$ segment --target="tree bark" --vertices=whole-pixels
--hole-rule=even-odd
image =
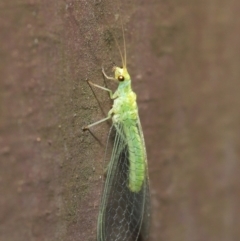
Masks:
[[[85,79],[89,79],[100,85],[104,84],[101,68],[102,64],[110,76],[113,64],[122,65],[118,50],[114,41],[113,34],[123,48],[121,20],[122,21],[127,45],[127,61],[134,89],[138,97],[139,110],[147,148],[151,188],[152,210],[151,241],[217,241],[222,240],[231,241],[240,240],[240,195],[239,184],[240,94],[240,46],[240,23],[239,18],[240,2],[235,0],[185,1],[100,1],[60,1],[15,0],[0,2],[0,76],[0,233],[0,240],[15,241],[96,240],[96,224],[103,180],[103,159],[110,122],[92,128],[92,133],[82,131],[82,127],[105,117],[111,106],[108,94],[100,90],[94,90],[97,100]],[[107,82],[109,88],[116,89],[115,83]]]

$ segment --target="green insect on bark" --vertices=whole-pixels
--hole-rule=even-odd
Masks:
[[[108,119],[112,119],[113,125],[110,131],[115,131],[115,135],[111,157],[108,166],[107,175],[102,196],[98,219],[97,230],[97,241],[145,241],[148,239],[150,212],[149,204],[150,206],[149,184],[146,149],[142,129],[139,118],[136,100],[136,94],[132,91],[131,84],[131,78],[127,70],[126,51],[124,32],[123,31],[124,49],[124,58],[121,52],[118,43],[116,42],[121,56],[123,67],[114,67],[114,77],[107,76],[103,68],[102,71],[105,77],[111,80],[118,81],[118,87],[115,93],[104,87],[95,84],[89,81],[89,84],[93,86],[109,92],[110,97],[113,101],[113,106],[110,110],[107,117],[83,128],[85,130],[90,128]]]

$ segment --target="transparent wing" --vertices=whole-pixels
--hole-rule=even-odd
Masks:
[[[151,207],[150,192],[150,188],[148,170],[147,157],[146,152],[146,148],[143,133],[142,128],[139,117],[137,121],[137,126],[140,134],[144,149],[146,158],[146,172],[145,191],[145,202],[143,214],[143,219],[139,236],[138,241],[145,241],[149,239],[149,235],[151,219]]]
[[[118,123],[113,126],[116,132],[110,161],[108,165],[107,176],[104,187],[98,219],[98,228],[97,241],[143,241],[147,240],[149,223],[149,187],[147,170],[146,166],[146,173],[143,185],[139,192],[132,192],[128,186],[129,162],[129,151],[124,130],[122,123]],[[139,134],[143,139],[140,122],[134,123],[138,126]],[[144,146],[144,139],[143,144]]]

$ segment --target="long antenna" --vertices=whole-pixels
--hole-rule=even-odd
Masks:
[[[112,34],[116,43],[118,49],[121,57],[122,63],[124,68],[126,68],[126,65],[124,61],[125,59],[123,57],[119,44],[114,34]]]
[[[126,51],[126,47],[125,36],[124,32],[122,18],[120,14],[121,23],[122,31],[123,39],[124,47],[123,45],[124,49],[124,66],[126,69],[127,65],[127,59],[126,55],[127,57]]]

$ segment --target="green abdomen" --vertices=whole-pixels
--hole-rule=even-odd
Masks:
[[[128,174],[129,189],[133,192],[138,192],[141,190],[145,177],[145,154],[143,144],[140,137],[138,127],[137,129],[136,121],[134,120],[129,120],[124,123],[124,130],[127,141],[129,157],[129,176]]]

